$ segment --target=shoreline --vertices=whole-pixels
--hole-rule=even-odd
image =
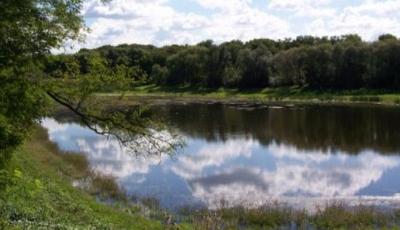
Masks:
[[[296,89],[266,89],[250,91],[240,91],[233,89],[218,89],[214,90],[208,89],[179,89],[173,90],[149,86],[138,87],[133,90],[128,91],[101,93],[97,93],[96,97],[109,100],[112,98],[121,98],[123,102],[128,103],[135,99],[139,99],[143,102],[160,103],[197,103],[212,104],[216,103],[238,105],[295,105],[362,105],[385,106],[400,106],[400,93],[394,92],[387,93],[381,92],[346,91],[340,92],[323,92],[307,91]]]

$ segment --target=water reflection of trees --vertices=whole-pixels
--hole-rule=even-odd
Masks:
[[[193,104],[189,105],[160,106],[153,109],[158,117],[163,116],[166,121],[175,126],[185,135],[195,138],[201,138],[210,141],[220,140],[224,141],[234,136],[240,135],[257,139],[262,144],[267,145],[273,142],[292,145],[302,150],[339,150],[354,154],[366,149],[370,149],[385,153],[395,153],[400,151],[400,109],[383,107],[317,106],[306,106],[278,109],[235,107],[227,105],[210,105]]]

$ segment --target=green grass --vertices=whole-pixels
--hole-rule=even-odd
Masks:
[[[15,153],[8,171],[2,173],[8,181],[8,186],[0,191],[0,229],[93,229],[163,229],[160,221],[146,219],[140,213],[140,207],[118,203],[111,206],[100,203],[92,196],[86,192],[71,185],[71,180],[75,177],[79,177],[86,173],[87,163],[76,155],[71,155],[64,157],[57,153],[57,149],[44,137],[43,130],[36,130],[31,139]],[[109,190],[115,190],[115,185],[111,182],[106,183],[98,179],[97,183]]]
[[[269,88],[249,90],[231,89],[223,88],[215,89],[188,87],[162,87],[154,85],[146,85],[133,88],[132,90],[124,93],[127,98],[130,96],[168,98],[183,100],[208,101],[209,100],[227,102],[246,102],[269,103],[277,102],[298,103],[366,103],[373,104],[400,105],[400,92],[381,90],[369,90],[365,89],[337,91],[329,90],[319,91],[298,87]],[[121,94],[118,92],[113,93],[100,93],[99,96],[115,96]]]
[[[352,209],[346,208],[344,205],[336,204],[328,206],[326,209],[316,211],[316,213],[310,214],[303,210],[296,210],[286,207],[275,205],[266,205],[268,206],[252,209],[247,209],[239,207],[233,208],[224,208],[214,211],[207,210],[199,211],[189,211],[187,214],[190,222],[195,229],[361,229],[400,229],[399,224],[399,211],[387,212],[383,212],[370,207],[359,206]]]

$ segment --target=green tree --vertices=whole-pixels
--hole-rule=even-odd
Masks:
[[[76,58],[74,56],[68,55],[58,55],[56,56],[51,56],[46,60],[44,69],[44,73],[53,77],[60,78],[68,77],[72,78],[76,78],[80,77],[80,65]]]
[[[320,46],[305,48],[305,81],[306,85],[313,89],[321,89],[330,88],[334,79],[335,67],[333,64],[332,55],[332,46],[328,45],[322,45]]]
[[[370,87],[374,88],[395,89],[400,89],[400,42],[393,40],[384,42],[380,42],[374,45],[373,50],[371,56],[371,62],[369,66],[368,80]]]
[[[379,36],[378,39],[380,41],[396,41],[397,39],[397,37],[391,34],[383,34]]]
[[[335,46],[332,54],[333,56],[333,63],[335,67],[336,75],[332,83],[332,87],[340,89],[356,89],[361,88],[364,84],[364,79],[366,75],[369,55],[369,51],[367,47],[361,46],[344,46],[339,44]]]
[[[168,70],[166,67],[162,67],[158,64],[154,64],[152,68],[152,71],[150,77],[150,81],[157,84],[161,85],[165,84],[168,74]]]
[[[48,113],[52,101],[60,104],[68,108],[80,117],[81,121],[94,131],[106,135],[111,135],[135,150],[135,145],[128,142],[137,140],[138,136],[142,137],[157,150],[161,146],[173,147],[168,140],[153,140],[153,132],[146,127],[150,125],[154,128],[161,128],[158,124],[148,119],[145,112],[141,109],[111,109],[93,101],[93,93],[98,92],[106,85],[117,84],[124,85],[124,79],[111,76],[107,73],[105,62],[99,53],[82,51],[76,56],[80,66],[80,73],[85,76],[73,80],[69,75],[55,79],[43,73],[42,68],[45,58],[49,55],[51,50],[59,48],[68,40],[75,40],[81,38],[81,33],[85,28],[80,12],[84,0],[1,0],[0,5],[0,156],[4,165],[13,149],[21,143],[29,132],[31,127],[42,117]],[[67,72],[76,65],[69,65],[64,65]],[[160,145],[159,141],[165,141],[169,145]]]
[[[280,52],[276,55],[274,57],[272,61],[273,69],[273,73],[271,77],[271,84],[274,86],[296,85],[303,86],[305,85],[305,56],[306,54],[303,48],[294,48],[284,51]]]
[[[2,158],[7,158],[12,150],[22,142],[24,137],[29,130],[28,127],[32,126],[37,119],[44,114],[48,101],[45,93],[42,89],[42,85],[40,78],[41,73],[39,68],[44,56],[48,54],[52,48],[59,48],[67,39],[78,39],[81,31],[84,27],[82,19],[79,13],[83,2],[75,0],[22,0],[18,1],[10,0],[4,0],[0,2],[0,140],[0,153]]]
[[[195,46],[181,51],[175,54],[168,58],[167,63],[167,67],[169,71],[169,75],[166,83],[173,84],[187,84],[198,85],[206,82],[207,71],[206,73],[205,68],[207,62],[207,58],[208,48],[200,46]]]
[[[242,71],[243,77],[242,75],[241,85],[245,87],[255,88],[258,87],[264,87],[269,85],[270,70],[270,66],[272,55],[268,49],[265,45],[262,44],[255,49],[250,51],[246,49],[242,52],[237,61]]]

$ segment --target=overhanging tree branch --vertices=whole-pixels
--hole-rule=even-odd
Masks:
[[[123,146],[136,154],[147,155],[151,155],[171,152],[182,146],[183,142],[179,136],[171,132],[167,132],[157,129],[157,125],[154,125],[148,117],[144,117],[140,111],[132,115],[132,112],[119,110],[105,112],[104,108],[100,114],[92,111],[82,106],[84,98],[76,102],[72,101],[65,97],[57,93],[50,91],[46,91],[47,95],[54,100],[54,101],[67,108],[79,117],[83,124],[91,130],[100,135],[104,135],[115,139]]]

